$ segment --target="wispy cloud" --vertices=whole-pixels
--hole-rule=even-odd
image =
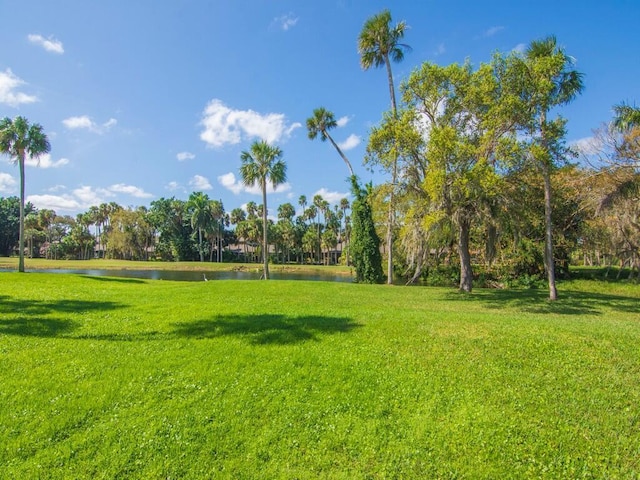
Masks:
[[[330,191],[323,187],[319,190],[314,193],[314,196],[319,195],[330,204],[334,205],[339,203],[343,198],[349,198],[349,193],[344,193],[340,192]]]
[[[444,54],[446,52],[446,48],[444,43],[439,43],[441,44],[438,44],[434,52],[434,55],[437,56]]]
[[[113,118],[99,125],[86,115],[81,116],[76,116],[67,118],[62,121],[65,127],[71,130],[83,129],[102,135],[108,131],[117,124],[117,120]]]
[[[16,179],[11,175],[7,173],[0,172],[0,192],[5,193],[14,193],[17,185]]]
[[[236,194],[243,192],[255,195],[261,195],[262,193],[260,186],[256,184],[249,186],[244,185],[240,179],[237,179],[233,172],[228,173],[217,177],[218,183],[225,188]],[[267,183],[267,193],[284,193],[291,190],[291,185],[287,182],[279,185],[274,189],[271,183]]]
[[[346,151],[350,150],[354,148],[361,143],[361,138],[355,134],[351,134],[345,141],[338,143],[338,147],[339,146],[341,150]]]
[[[294,129],[303,126],[298,122],[289,125],[284,114],[278,113],[261,114],[251,110],[235,110],[228,107],[220,100],[214,98],[206,107],[203,113],[203,117],[200,123],[204,128],[199,137],[210,147],[221,147],[225,145],[239,144],[242,140],[258,138],[272,144],[290,136]]]
[[[272,24],[284,31],[287,31],[292,28],[296,25],[299,19],[293,13],[290,13],[274,18]]]
[[[209,181],[206,177],[200,175],[196,175],[189,181],[189,185],[197,191],[211,190],[213,188]]]
[[[350,120],[351,119],[347,116],[343,116],[336,121],[337,126],[339,127],[343,127],[347,125]]]
[[[601,140],[595,137],[586,137],[570,142],[570,146],[576,151],[580,154],[587,156],[595,155],[601,152],[603,146]]]
[[[165,185],[165,189],[170,190],[168,191],[174,192],[180,190],[184,191],[185,190],[184,187],[177,182],[176,181],[172,181]]]
[[[176,155],[177,160],[181,162],[193,159],[195,158],[195,155],[189,152],[188,152],[184,151],[186,152],[181,152]]]
[[[127,194],[136,198],[150,198],[154,196],[151,194],[138,187],[124,184],[120,184],[116,184],[109,187],[108,189],[110,192]]]
[[[38,99],[36,96],[17,91],[18,88],[26,83],[12,72],[10,68],[0,73],[0,104],[5,104],[13,107],[17,107],[22,104],[35,103]]]
[[[28,39],[30,42],[43,48],[47,51],[58,54],[63,54],[64,50],[62,42],[52,37],[46,38],[41,35],[37,34],[29,34]]]
[[[488,29],[484,32],[483,32],[482,36],[486,38],[491,37],[495,35],[501,31],[504,30],[504,26],[493,26]]]
[[[61,158],[57,161],[53,161],[50,154],[44,154],[37,159],[35,158],[25,158],[25,165],[33,167],[37,167],[46,169],[51,168],[57,168],[68,164],[69,160],[65,158]]]

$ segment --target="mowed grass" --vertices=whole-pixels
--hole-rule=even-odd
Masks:
[[[583,281],[562,283],[559,302],[547,303],[545,290],[479,290],[464,296],[450,289],[412,288],[301,281],[248,281],[172,282],[36,273],[0,273],[0,478],[233,478],[339,479],[416,478],[638,478],[640,474],[640,286]]]

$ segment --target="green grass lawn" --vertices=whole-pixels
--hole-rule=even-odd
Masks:
[[[0,273],[0,478],[172,478],[328,478],[332,479],[435,478],[638,478],[640,474],[640,286],[582,280],[560,284],[560,301],[549,304],[544,290],[476,290],[471,296],[440,288],[412,288],[301,281],[236,281],[176,282],[36,273]]]

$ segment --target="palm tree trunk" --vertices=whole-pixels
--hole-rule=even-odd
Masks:
[[[266,183],[266,179],[262,178],[262,183],[263,210],[263,271],[264,279],[269,280],[268,257],[268,243],[267,234],[268,230],[267,223],[267,206]]]
[[[333,146],[337,151],[343,160],[346,164],[350,172],[350,176],[354,176],[354,172],[350,163],[346,156],[344,155],[342,151],[332,138],[328,133],[329,132],[324,131],[325,136],[329,139]]]
[[[391,191],[389,201],[388,221],[386,238],[388,258],[387,267],[387,284],[393,284],[393,232],[395,221],[395,186],[397,182],[397,161],[398,163],[397,152],[394,148],[394,156],[392,170]],[[390,92],[391,104],[394,119],[397,119],[397,110],[394,83],[389,57],[385,54],[385,63],[387,71],[389,88]]]
[[[24,151],[20,151],[19,156],[20,186],[20,197],[19,220],[19,272],[25,272],[24,261],[24,227],[25,217],[24,213],[25,197],[25,156]]]

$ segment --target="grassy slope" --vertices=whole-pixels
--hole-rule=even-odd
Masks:
[[[640,290],[637,286],[579,281],[562,285],[560,302],[547,304],[544,291],[479,291],[468,297],[446,289],[408,288],[315,282],[236,281],[185,283],[65,275],[0,273],[0,465],[5,478],[498,478],[632,478],[640,476]]]

